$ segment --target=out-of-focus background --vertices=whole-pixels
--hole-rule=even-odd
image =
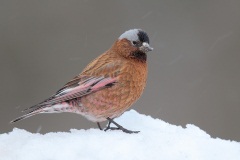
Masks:
[[[113,43],[124,31],[134,28],[143,28],[149,35],[151,45],[155,51],[148,53],[149,75],[147,87],[142,97],[132,108],[141,113],[155,117],[176,125],[195,124],[210,134],[211,136],[240,141],[240,52],[240,0],[234,0],[207,0],[197,1],[185,0],[181,1],[175,0],[147,1],[128,0],[122,1],[97,1],[79,0],[71,1],[57,0],[53,1],[13,0],[1,0],[0,5],[0,90],[0,133],[10,132],[14,127],[23,128],[32,132],[47,133],[45,132],[68,131],[72,128],[83,129],[96,127],[95,123],[90,122],[79,115],[67,113],[59,114],[44,114],[35,116],[15,124],[9,124],[9,121],[21,115],[22,110],[43,100],[51,95],[82,70],[90,61],[110,47]]]

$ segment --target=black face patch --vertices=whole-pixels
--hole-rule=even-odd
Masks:
[[[149,38],[146,32],[139,30],[138,35],[139,40],[142,42],[147,42],[149,45]]]
[[[131,58],[138,60],[145,63],[147,59],[147,57],[146,53],[142,52],[138,50],[131,53]]]

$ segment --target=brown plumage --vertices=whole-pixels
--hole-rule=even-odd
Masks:
[[[146,85],[147,73],[146,52],[153,50],[149,45],[149,39],[146,33],[138,28],[124,32],[110,49],[92,61],[82,72],[82,73],[69,82],[54,95],[40,103],[25,110],[31,110],[29,113],[12,121],[13,122],[41,113],[68,112],[72,112],[80,114],[84,116],[88,119],[94,122],[97,122],[100,129],[101,129],[99,122],[108,120],[109,124],[105,131],[109,129],[119,129],[127,133],[137,133],[129,130],[127,130],[112,120],[119,116],[131,106],[141,95]],[[110,123],[114,123],[117,127],[117,128],[110,127]]]

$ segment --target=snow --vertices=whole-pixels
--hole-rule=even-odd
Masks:
[[[15,128],[12,132],[8,133],[0,134],[0,159],[3,160],[79,160],[94,160],[98,159],[111,160],[147,160],[151,159],[164,160],[211,160],[215,159],[220,160],[240,160],[240,143],[238,142],[216,138],[212,138],[207,133],[195,126],[190,124],[186,125],[186,128],[179,126],[172,125],[161,120],[152,118],[152,117],[140,114],[133,110],[130,110],[115,120],[126,128],[132,130],[138,130],[142,132],[135,134],[127,134],[120,131],[109,131],[105,132],[98,129],[79,130],[73,129],[69,132],[62,132],[42,134],[36,133],[31,133],[24,130]]]

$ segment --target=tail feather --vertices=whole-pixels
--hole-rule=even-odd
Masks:
[[[36,108],[40,106],[39,104],[32,106],[21,111],[24,112],[25,112],[32,109]]]
[[[52,95],[51,97],[43,101],[42,102],[32,106],[23,110],[22,112],[25,112],[31,110],[33,110],[29,112],[31,112],[38,109],[43,107],[47,105],[43,103],[45,103],[46,102],[53,99],[55,96],[56,95]]]
[[[76,112],[77,109],[72,106],[76,104],[74,103],[79,103],[74,101],[73,101],[71,105],[69,105],[69,103],[64,102],[64,103],[52,105],[44,105],[46,106],[41,105],[37,105],[33,107],[29,108],[32,110],[30,111],[26,114],[11,121],[10,123],[14,123],[19,121],[30,117],[37,114],[42,113],[53,113],[70,112]]]
[[[26,114],[11,121],[10,122],[10,123],[14,123],[24,119],[28,118],[32,116],[40,113],[42,111],[38,110],[35,110],[37,111],[33,111]]]

